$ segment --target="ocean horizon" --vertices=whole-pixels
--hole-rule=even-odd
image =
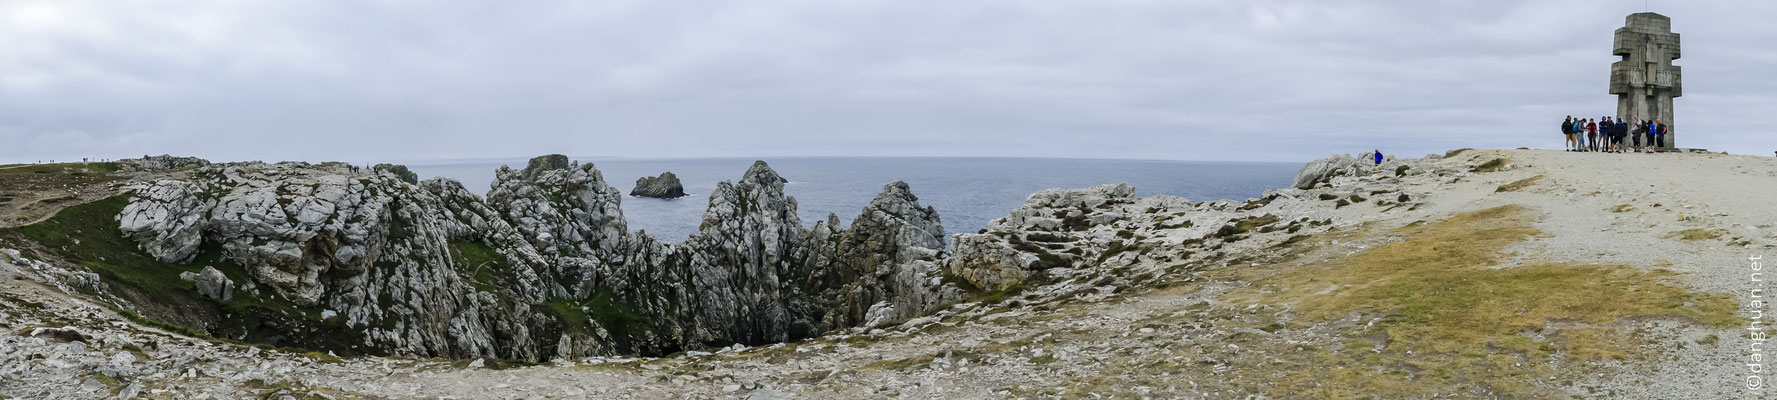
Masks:
[[[888,182],[905,181],[922,203],[936,208],[947,234],[979,232],[991,221],[1021,206],[1030,194],[1046,189],[1087,187],[1105,184],[1127,183],[1135,187],[1138,196],[1173,195],[1200,201],[1227,199],[1241,200],[1260,196],[1264,191],[1289,185],[1302,164],[1286,162],[1193,161],[1066,158],[944,157],[775,157],[762,159],[786,179],[785,192],[798,201],[798,216],[807,227],[834,214],[847,226]],[[572,156],[581,163],[592,162],[610,185],[627,194],[638,178],[671,171],[681,179],[687,196],[670,200],[625,196],[620,203],[631,231],[644,231],[666,242],[679,242],[696,232],[708,203],[708,197],[719,181],[737,181],[757,158],[633,158]],[[528,158],[496,159],[411,161],[406,165],[422,178],[443,177],[457,180],[474,193],[485,196],[500,165],[522,170]]]

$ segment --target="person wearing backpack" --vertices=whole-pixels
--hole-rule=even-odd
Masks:
[[[1656,136],[1656,143],[1658,143],[1661,148],[1666,148],[1668,147],[1664,140],[1664,136],[1669,133],[1669,127],[1658,119],[1654,121]]]
[[[1655,130],[1656,128],[1651,121],[1643,121],[1642,131],[1645,138],[1644,152],[1651,153],[1656,146],[1655,137]]]
[[[1561,125],[1561,130],[1565,138],[1564,145],[1564,151],[1574,151],[1576,145],[1573,129],[1574,122],[1572,117],[1570,114]]]
[[[1588,151],[1598,151],[1598,121],[1592,121],[1592,119],[1585,119],[1585,148]]]

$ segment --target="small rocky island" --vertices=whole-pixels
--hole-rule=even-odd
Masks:
[[[633,196],[666,199],[677,198],[687,196],[680,181],[672,172],[668,171],[654,177],[642,177],[637,179],[635,186],[629,194]]]

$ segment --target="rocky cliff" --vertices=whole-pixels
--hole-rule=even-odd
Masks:
[[[958,298],[961,292],[942,283],[943,231],[935,210],[921,205],[904,182],[889,183],[847,230],[839,228],[836,215],[809,228],[798,219],[796,200],[783,194],[784,179],[763,162],[755,163],[738,182],[721,182],[711,196],[699,233],[673,245],[627,230],[619,192],[592,166],[552,155],[535,158],[522,170],[501,167],[485,201],[447,178],[416,182],[404,167],[380,165],[368,171],[337,163],[241,163],[204,166],[183,179],[160,180],[138,186],[115,216],[121,234],[137,245],[141,254],[202,284],[202,300],[216,303],[214,318],[177,315],[179,307],[156,307],[148,294],[162,277],[115,277],[114,290],[140,292],[117,299],[153,318],[176,322],[239,339],[363,353],[526,359],[626,353],[658,354],[736,344],[761,344],[809,337],[833,329],[900,322]],[[240,313],[303,327],[280,334],[241,327]]]

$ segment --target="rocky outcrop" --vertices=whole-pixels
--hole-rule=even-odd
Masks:
[[[1064,275],[1087,257],[1084,250],[1095,246],[1080,246],[1076,237],[1093,234],[1094,229],[1126,218],[1125,213],[1117,206],[1135,203],[1134,188],[1126,184],[1113,184],[1073,190],[1051,189],[1032,194],[1023,206],[1003,217],[990,222],[984,234],[957,234],[952,241],[955,255],[948,260],[947,271],[976,289],[991,291],[1007,289],[1033,279],[1042,280],[1053,274]],[[1070,253],[1075,248],[1082,250]]]
[[[140,159],[122,159],[117,162],[120,170],[129,172],[167,171],[207,166],[211,164],[208,160],[194,157],[177,157],[164,154],[156,156],[145,156]]]
[[[1344,154],[1335,154],[1312,161],[1305,165],[1299,172],[1291,187],[1298,189],[1311,189],[1318,183],[1325,182],[1335,177],[1344,176],[1356,176],[1367,175],[1377,169],[1373,162],[1369,162]]]
[[[903,321],[921,315],[938,306],[959,300],[963,294],[956,287],[943,285],[944,233],[937,212],[930,206],[922,208],[906,183],[897,181],[885,186],[880,194],[868,204],[847,230],[839,230],[836,215],[816,224],[805,240],[810,253],[805,264],[811,268],[803,291],[813,294],[805,298],[831,302],[808,308],[819,311],[819,315],[807,315],[804,320],[813,325],[814,332],[852,326],[875,327]]]
[[[377,164],[372,167],[372,170],[381,173],[389,173],[401,180],[413,184],[418,184],[418,176],[404,165],[394,164],[388,164]]]
[[[806,229],[797,215],[796,200],[783,193],[784,179],[762,161],[754,164],[739,181],[717,184],[698,233],[679,243],[663,243],[646,234],[627,232],[619,191],[606,183],[597,168],[554,155],[535,158],[521,171],[501,166],[485,202],[448,178],[414,182],[395,168],[356,169],[344,164],[246,163],[204,167],[182,180],[162,180],[139,186],[118,219],[121,230],[148,254],[168,264],[220,259],[227,262],[193,277],[206,298],[223,301],[237,284],[262,301],[323,309],[314,325],[343,324],[355,350],[375,353],[528,359],[623,353],[659,354],[738,343],[760,344],[806,338],[832,329],[897,323],[957,299],[961,293],[942,282],[943,232],[935,210],[920,205],[905,182],[889,184],[848,229],[840,229],[836,217]],[[209,271],[226,281],[226,268],[239,268],[247,282],[215,281]],[[285,338],[299,344],[330,343],[326,338]]]
[[[666,199],[678,198],[686,196],[682,185],[676,175],[669,171],[654,177],[644,177],[638,178],[635,186],[629,194],[633,196]]]

